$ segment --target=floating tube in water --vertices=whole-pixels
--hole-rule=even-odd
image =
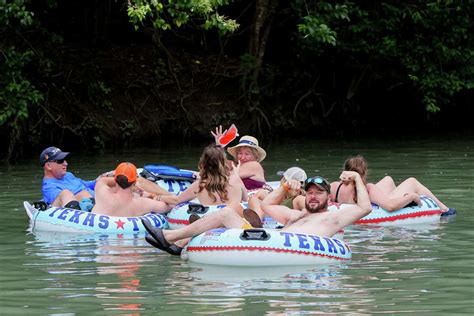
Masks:
[[[189,216],[194,213],[202,217],[206,215],[217,211],[227,206],[225,204],[209,206],[204,206],[198,203],[197,199],[191,201],[178,204],[167,214],[169,226],[170,229],[176,229],[181,228],[189,224]],[[263,228],[275,228],[281,225],[270,217],[263,217]],[[275,181],[266,183],[274,189],[280,185],[280,181]],[[245,203],[241,203],[243,208],[247,208],[249,204]],[[255,193],[259,190],[254,190],[248,193],[251,194]]]
[[[140,176],[154,182],[169,192],[177,195],[187,189],[195,179],[193,171],[184,169],[180,169],[176,167],[168,165],[155,165],[150,164],[143,166],[145,167],[137,170],[137,171]]]
[[[160,214],[151,213],[137,217],[118,217],[99,214],[66,208],[51,207],[43,211],[38,210],[25,200],[24,205],[27,214],[30,220],[30,226],[33,231],[53,231],[64,232],[87,233],[124,234],[144,234],[146,231],[141,222],[141,219],[145,219],[158,228],[167,228],[167,221],[166,217]]]
[[[178,229],[183,227],[189,224],[189,219],[190,215],[194,213],[202,217],[207,215],[218,211],[221,209],[226,207],[228,205],[225,204],[206,206],[191,201],[179,204],[175,207],[167,214],[169,229]],[[275,228],[281,225],[270,217],[263,217],[263,228]],[[248,207],[248,203],[241,203],[242,207],[244,208]]]
[[[143,167],[142,172],[146,178],[151,176],[157,179],[165,179],[184,180],[193,182],[196,179],[194,171],[183,169],[168,165],[161,165],[148,164]]]
[[[304,234],[286,232],[278,230],[266,229],[253,229],[247,230],[222,228],[208,231],[193,238],[182,253],[182,258],[198,263],[234,266],[266,266],[297,265],[308,265],[337,262],[345,262],[351,259],[352,253],[349,247],[344,241],[337,239]]]
[[[423,205],[409,206],[396,211],[390,212],[373,203],[373,209],[370,214],[355,222],[355,224],[373,224],[383,226],[397,226],[419,224],[424,223],[439,222],[442,211],[435,201],[430,198],[425,196],[420,196]],[[334,203],[329,206],[329,210],[335,211],[336,210],[342,210],[351,204],[342,204]]]
[[[421,196],[422,206],[409,206],[393,212],[389,212],[377,205],[373,204],[373,209],[370,214],[355,222],[355,224],[370,224],[384,226],[400,226],[427,223],[439,222],[442,213],[440,207],[429,197]],[[183,227],[189,224],[189,218],[190,214],[195,213],[202,217],[225,207],[226,205],[205,206],[195,203],[186,202],[178,205],[168,213],[169,229],[177,229]],[[263,228],[275,228],[281,225],[270,217],[263,217]],[[330,211],[342,210],[347,207],[351,207],[351,204],[343,204],[333,203],[328,206]],[[243,208],[247,207],[247,203],[242,203]]]
[[[160,180],[153,181],[161,187],[171,193],[178,195],[182,192],[186,190],[191,184],[192,182],[185,180],[164,179],[160,179]]]

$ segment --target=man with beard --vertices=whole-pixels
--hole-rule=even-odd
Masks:
[[[354,181],[356,187],[358,204],[347,208],[339,212],[328,212],[327,206],[330,199],[330,183],[322,177],[313,177],[306,180],[304,186],[306,192],[305,207],[302,211],[296,210],[280,205],[288,191],[297,192],[301,191],[301,182],[296,180],[290,180],[267,196],[262,203],[262,209],[265,213],[284,225],[281,231],[293,232],[305,234],[316,235],[323,237],[331,237],[342,228],[369,214],[372,209],[366,188],[359,174],[351,171],[343,171],[340,178],[342,182]],[[171,254],[177,254],[172,248],[177,248],[172,244],[181,240],[198,235],[209,230],[221,227],[247,229],[252,227],[248,221],[239,216],[233,208],[240,207],[240,205],[231,205],[217,212],[212,213],[200,219],[185,227],[174,230],[164,230],[155,228],[146,221],[141,220],[149,234],[148,239],[152,240],[151,244],[158,248]],[[258,216],[253,211],[246,209],[243,214],[246,218],[253,213],[258,220]]]
[[[291,209],[280,204],[285,195],[285,191],[292,190],[298,192],[301,188],[300,182],[292,180],[288,181],[286,187],[281,187],[269,194],[262,203],[262,211],[284,225],[282,231],[292,232],[322,236],[323,237],[331,237],[342,228],[351,224],[370,213],[372,208],[365,186],[358,172],[348,171],[341,172],[340,178],[342,182],[347,182],[354,181],[356,187],[357,199],[358,203],[339,212],[328,212],[328,203],[330,200],[330,183],[322,177],[318,176],[308,178],[305,182],[304,189],[306,192],[305,203],[305,207],[302,211]]]

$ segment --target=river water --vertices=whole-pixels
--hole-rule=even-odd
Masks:
[[[474,314],[474,151],[474,141],[458,139],[417,139],[408,140],[336,142],[307,140],[274,142],[266,145],[268,155],[264,163],[268,180],[277,180],[276,171],[295,165],[304,168],[309,175],[319,174],[333,180],[338,177],[343,161],[347,156],[360,153],[368,159],[371,172],[368,178],[376,180],[390,173],[397,181],[414,175],[448,205],[459,210],[456,218],[427,226],[395,227],[358,226],[346,229],[345,240],[352,246],[353,258],[351,263],[315,266],[287,266],[267,268],[233,268],[192,264],[149,247],[144,240],[129,238],[83,238],[64,234],[28,232],[28,220],[21,202],[39,200],[42,172],[35,158],[0,167],[2,179],[0,186],[0,253],[1,263],[0,314],[10,315],[121,314],[125,315],[194,313],[201,314],[362,314],[402,313],[415,314]],[[85,179],[92,179],[104,171],[113,169],[119,161],[131,161],[140,166],[147,163],[166,163],[195,170],[202,146],[187,145],[163,149],[137,149],[121,152],[87,155],[74,152],[68,160],[70,171]]]

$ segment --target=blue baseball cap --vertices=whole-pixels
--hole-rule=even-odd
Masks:
[[[66,158],[70,153],[61,151],[62,150],[58,148],[53,146],[45,149],[44,149],[40,155],[40,159],[39,161],[41,166],[44,166],[47,162],[55,160],[62,160]]]

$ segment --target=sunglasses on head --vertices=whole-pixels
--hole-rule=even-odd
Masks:
[[[53,162],[59,164],[63,164],[65,160],[66,159],[61,159],[57,160],[51,160],[47,162]]]
[[[323,187],[327,190],[330,191],[330,185],[328,181],[322,177],[318,176],[314,176],[316,177],[307,178],[307,179],[305,182],[305,186],[309,185],[310,184],[315,184],[319,185]]]

